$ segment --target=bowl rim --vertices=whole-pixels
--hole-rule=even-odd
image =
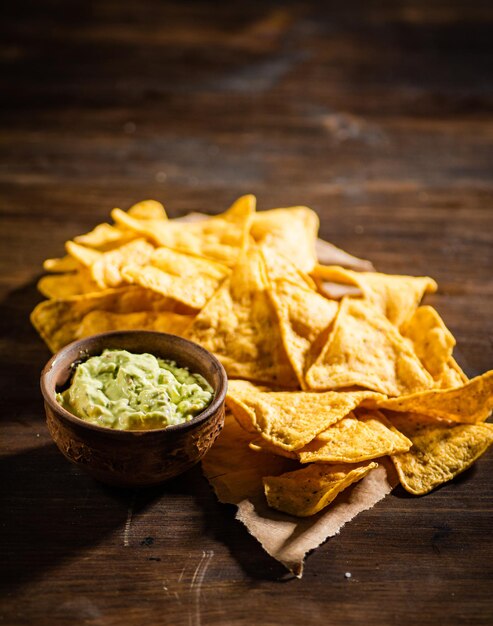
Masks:
[[[131,437],[155,434],[174,433],[187,430],[206,421],[216,413],[224,403],[228,386],[228,379],[224,368],[216,356],[198,344],[182,337],[171,333],[143,330],[118,330],[98,333],[72,342],[63,347],[50,358],[42,370],[40,378],[40,387],[44,400],[55,414],[59,413],[65,419],[80,427],[119,437]],[[116,338],[120,335],[141,335],[171,338],[179,343],[187,344],[204,355],[210,361],[219,373],[219,383],[218,388],[214,390],[214,396],[212,402],[202,411],[188,421],[162,428],[138,430],[121,430],[90,423],[70,412],[57,402],[55,397],[52,397],[51,390],[47,383],[48,374],[57,366],[57,361],[63,353],[78,347],[82,351],[89,340],[100,339],[108,337]]]

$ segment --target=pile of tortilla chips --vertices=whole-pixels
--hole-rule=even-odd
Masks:
[[[318,239],[318,217],[306,206],[256,212],[254,196],[243,196],[225,213],[212,217],[198,216],[188,221],[168,219],[162,205],[154,201],[141,202],[127,211],[112,210],[113,224],[106,223],[66,244],[67,257],[45,261],[46,276],[39,281],[39,290],[48,298],[32,312],[32,322],[53,352],[75,339],[103,331],[125,329],[147,329],[176,333],[201,344],[220,359],[229,375],[228,414],[223,432],[202,465],[220,500],[235,504],[262,486],[269,506],[297,517],[312,516],[328,505],[346,488],[362,479],[390,457],[404,488],[415,495],[424,494],[468,468],[493,443],[493,425],[485,422],[493,407],[493,370],[469,381],[452,356],[455,340],[435,309],[421,303],[425,294],[437,290],[432,278],[377,274],[367,264]]]

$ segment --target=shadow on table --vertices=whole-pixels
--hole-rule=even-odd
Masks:
[[[20,453],[0,458],[0,473],[4,479],[0,504],[0,540],[2,559],[0,581],[0,589],[16,586],[30,579],[42,576],[54,566],[86,548],[98,544],[106,536],[125,524],[128,506],[134,496],[133,492],[125,490],[111,490],[97,483],[68,463],[52,443]],[[138,511],[149,503],[144,499],[135,503],[134,511]]]
[[[217,499],[212,489],[202,473],[199,464],[182,476],[166,483],[166,492],[186,493],[191,495],[203,511],[204,533],[216,541],[226,545],[231,555],[251,578],[262,580],[278,580],[288,575],[287,569],[265,552],[258,541],[250,535],[245,526],[239,521],[235,519],[236,507],[232,505],[220,503]]]
[[[30,313],[42,297],[37,291],[36,286],[37,280],[33,280],[28,284],[7,294],[0,303],[0,391],[4,408],[2,419],[15,420],[21,424],[30,423],[35,415],[44,420],[44,415],[42,408],[41,394],[39,390],[39,377],[44,364],[52,355],[33,327],[29,318]]]
[[[200,466],[196,466],[183,475],[160,486],[136,491],[112,488],[98,483],[67,462],[52,443],[20,453],[0,458],[0,470],[4,483],[0,505],[0,542],[2,557],[0,577],[0,590],[12,588],[34,578],[41,577],[59,564],[90,547],[97,545],[116,530],[124,528],[130,505],[135,516],[141,513],[158,499],[171,495],[188,495],[203,509],[204,531],[210,537],[225,544],[233,556],[251,577],[263,579],[278,579],[285,573],[284,569],[266,554],[258,543],[234,517],[234,507],[219,504],[201,473]]]

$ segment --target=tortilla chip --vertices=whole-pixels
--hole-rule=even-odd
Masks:
[[[257,243],[261,243],[289,259],[301,270],[308,273],[312,270],[317,260],[316,256],[315,247],[319,225],[319,220],[317,214],[309,208],[300,206],[296,207],[274,209],[257,213],[255,215],[251,229],[251,234]]]
[[[99,251],[79,244],[72,241],[67,241],[65,244],[66,251],[77,263],[89,268],[104,255]]]
[[[301,449],[323,431],[346,416],[366,399],[376,400],[380,395],[365,391],[349,392],[335,392],[315,393],[295,391],[264,391],[244,381],[230,380],[226,403],[240,423],[250,430],[256,429],[266,440],[277,446],[289,451]]]
[[[268,279],[271,283],[277,280],[285,280],[309,289],[316,290],[316,285],[314,281],[309,275],[302,271],[286,257],[263,243],[259,248],[264,261]]]
[[[363,292],[364,296],[394,324],[398,327],[413,314],[426,292],[433,293],[437,288],[436,282],[428,277],[417,277],[385,274],[373,272],[356,272],[336,266],[325,266],[317,265],[312,272],[314,276],[324,281],[329,281],[356,286]]]
[[[426,417],[406,413],[402,415],[392,415],[392,423],[413,442],[412,448],[407,452],[391,456],[403,487],[409,492],[416,495],[424,495],[441,484],[450,480],[471,466],[473,462],[483,454],[493,442],[493,424],[488,423],[455,425],[445,424],[430,424]]]
[[[256,247],[252,247],[243,254],[233,272],[197,316],[187,333],[187,337],[216,354],[226,369],[229,376],[284,386],[297,386],[297,379],[285,353],[275,311],[267,292],[267,281],[262,257]]]
[[[319,462],[340,463],[356,463],[408,450],[411,446],[411,441],[392,426],[380,412],[360,410],[357,416],[351,415],[338,422],[320,434],[313,441],[298,452],[301,463]]]
[[[306,517],[317,513],[333,501],[337,495],[352,484],[360,480],[379,465],[373,462],[363,466],[316,464],[311,464],[304,468],[283,474],[279,476],[266,476],[263,480],[267,502],[273,508],[300,517]]]
[[[51,350],[55,352],[78,337],[79,327],[84,317],[92,311],[97,310],[111,311],[115,313],[128,313],[142,311],[168,311],[189,314],[194,312],[179,305],[175,302],[156,293],[136,286],[128,286],[122,288],[109,290],[63,299],[57,299],[44,301],[37,305],[31,314],[31,321],[38,332]]]
[[[122,276],[127,282],[138,284],[176,300],[196,309],[200,309],[210,300],[230,271],[226,266],[212,261],[177,252],[168,248],[161,247],[155,250],[151,258],[151,265],[143,266],[136,266],[130,265],[122,269]]]
[[[120,330],[145,330],[183,335],[186,329],[193,320],[193,315],[185,315],[167,311],[143,311],[128,313],[114,313],[110,311],[94,310],[85,315],[78,326],[76,333],[76,338],[83,338],[97,333]]]
[[[276,310],[279,321],[284,348],[297,377],[301,387],[305,389],[305,372],[315,359],[317,355],[316,341],[322,332],[326,330],[336,316],[339,306],[337,302],[328,300],[314,291],[285,280],[278,280],[273,283],[269,292],[273,304]]]
[[[411,347],[410,343],[402,337],[392,323],[364,300],[344,298],[342,302],[332,330],[319,357],[306,373],[306,383],[310,389],[323,390],[354,386],[364,387],[392,396],[423,390],[433,386],[433,378],[424,368]]]
[[[250,225],[255,211],[255,196],[247,195],[238,199],[229,210],[222,214],[208,219],[190,223],[177,223],[170,221],[148,219],[144,220],[137,219],[118,209],[114,209],[111,214],[115,222],[148,238],[159,246],[165,246],[184,253],[200,256],[223,263],[229,266],[234,266],[240,253],[245,248],[248,241]]]
[[[445,367],[437,378],[436,380],[438,388],[447,389],[462,386],[470,380],[452,356]]]
[[[136,234],[132,231],[124,230],[106,223],[98,224],[92,231],[85,234],[74,237],[74,243],[84,246],[95,249],[102,252],[108,251],[123,245],[136,238]]]
[[[252,437],[242,429],[230,413],[226,413],[224,427],[214,445],[202,460],[202,467],[206,477],[212,485],[219,500],[227,503],[236,504],[258,492],[262,485],[262,476],[281,474],[294,466],[291,463],[280,457],[271,454],[254,452],[247,447]]]
[[[401,334],[411,340],[416,354],[430,374],[437,380],[447,366],[456,342],[454,338],[435,309],[430,306],[420,306],[413,314],[401,327]]]
[[[493,408],[493,369],[475,378],[460,387],[451,389],[435,389],[384,400],[377,401],[378,407],[400,412],[407,412],[423,414],[433,419],[444,419],[462,423],[477,423],[486,420]]]
[[[100,291],[99,287],[92,279],[87,269],[83,267],[83,271],[43,276],[38,282],[37,288],[46,298],[65,298],[90,292]]]
[[[123,272],[128,264],[137,267],[148,263],[154,251],[154,247],[141,237],[132,241],[120,247],[105,253],[91,265],[91,274],[93,279],[101,289],[119,287],[126,281],[123,277]]]
[[[141,220],[167,220],[167,215],[164,207],[160,202],[153,200],[144,200],[133,205],[127,212],[131,217]]]
[[[79,262],[76,259],[69,255],[60,258],[56,258],[46,259],[43,263],[43,269],[48,272],[57,273],[74,272],[78,270],[80,266]]]

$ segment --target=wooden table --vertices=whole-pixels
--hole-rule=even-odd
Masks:
[[[46,430],[37,379],[49,353],[30,326],[28,314],[40,297],[35,288],[43,258],[62,254],[64,241],[108,218],[109,209],[149,197],[164,201],[172,217],[191,210],[222,211],[239,194],[255,192],[261,209],[305,203],[319,212],[322,236],[390,273],[430,274],[438,280],[441,292],[431,298],[458,339],[457,359],[470,375],[493,367],[492,267],[493,143],[492,11],[482,2],[309,2],[191,3],[120,0],[116,2],[14,2],[2,22],[0,92],[2,100],[0,292],[3,503],[0,512],[2,624],[135,626],[162,624],[181,626],[254,624],[475,625],[493,623],[492,452],[449,485],[423,498],[408,497],[401,489],[351,523],[308,558],[304,579],[280,581],[284,572],[233,518],[234,508],[218,504],[198,468],[160,488],[136,493],[105,488],[69,465],[54,447]]]

